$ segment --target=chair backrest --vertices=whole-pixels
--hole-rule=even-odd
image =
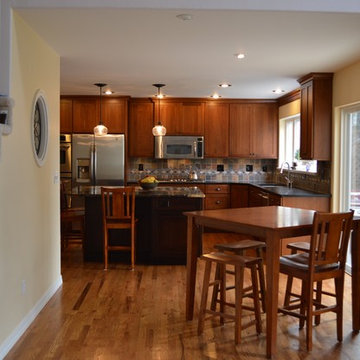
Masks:
[[[135,221],[135,187],[123,187],[119,188],[105,187],[101,187],[102,207],[103,217],[104,223],[107,219],[120,220],[128,220]]]
[[[345,263],[353,215],[353,211],[342,213],[321,213],[317,212],[314,214],[313,229],[310,245],[309,263],[310,271],[312,270],[317,266],[321,266],[333,264],[338,264],[340,270],[341,269],[345,268]]]

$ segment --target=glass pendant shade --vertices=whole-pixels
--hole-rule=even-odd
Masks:
[[[166,129],[161,123],[153,127],[152,132],[153,135],[156,136],[164,136],[166,133]]]
[[[153,84],[158,90],[156,95],[158,99],[158,124],[153,127],[152,130],[152,134],[155,136],[164,136],[166,133],[166,128],[161,124],[160,117],[160,99],[163,97],[161,93],[160,92],[160,88],[166,85],[162,84]]]
[[[107,134],[108,133],[108,129],[102,122],[102,88],[108,84],[98,83],[96,83],[95,86],[99,87],[100,95],[100,110],[99,123],[98,125],[94,127],[94,135],[97,136],[102,136]]]
[[[102,124],[100,124],[94,127],[94,133],[96,136],[100,136],[105,135],[108,133],[108,128]]]

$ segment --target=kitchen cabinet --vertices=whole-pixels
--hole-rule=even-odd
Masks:
[[[95,97],[91,98],[74,98],[72,102],[73,102],[73,133],[93,133],[94,127],[98,124],[99,120],[99,110],[97,102]]]
[[[205,143],[205,157],[229,157],[229,104],[223,103],[211,102],[207,102],[205,106]]]
[[[65,99],[65,98],[60,100],[60,133],[72,133],[73,129],[72,122],[73,124],[72,117],[72,100],[70,99]]]
[[[231,184],[230,189],[230,207],[233,208],[237,208],[248,207],[248,201],[249,195],[248,197],[249,190],[249,186],[246,184]]]
[[[248,198],[249,207],[266,206],[272,206],[276,205],[278,206],[282,205],[281,202],[281,196],[275,195],[277,194],[272,194],[268,192],[256,187],[250,186],[249,189],[249,200]]]
[[[154,157],[154,137],[152,134],[152,129],[154,125],[154,105],[152,101],[148,100],[135,100],[130,102],[129,117],[129,157]]]
[[[277,158],[278,148],[277,150],[278,136],[278,126],[277,107],[276,103],[245,103],[241,104],[230,104],[229,127],[229,157],[257,158],[262,159],[273,159]]]
[[[230,185],[226,184],[205,184],[205,210],[219,209],[230,208]]]
[[[75,96],[71,98],[72,104],[72,131],[75,133],[92,133],[95,126],[99,123],[100,111],[100,101],[98,97],[91,97]],[[127,134],[128,104],[128,97],[117,97],[107,98],[103,97],[101,105],[102,115],[102,123],[108,128],[108,132],[113,134],[120,133]]]
[[[125,134],[127,133],[128,105],[128,98],[122,98],[116,97],[110,98],[106,98],[102,97],[102,120],[108,129],[108,132],[112,134],[120,133]]]
[[[300,120],[301,124],[300,137],[300,158],[308,160],[320,160],[327,161],[331,160],[331,138],[332,116],[332,83],[333,73],[312,73],[303,77],[298,80],[301,86],[301,110]]]
[[[204,132],[204,102],[182,101],[167,101],[162,100],[160,104],[160,120],[167,130],[167,135],[199,135],[203,136]],[[157,124],[158,118],[158,113],[156,112],[155,121]],[[156,105],[156,111],[158,108]]]

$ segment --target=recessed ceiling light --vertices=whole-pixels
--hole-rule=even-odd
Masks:
[[[234,55],[239,59],[244,59],[245,58],[245,54],[243,53],[239,53]]]
[[[278,88],[271,91],[274,92],[276,94],[280,94],[285,92],[285,90]]]
[[[210,97],[214,99],[217,99],[222,97],[216,93],[215,93],[210,96]]]
[[[218,85],[220,86],[218,87],[226,88],[231,86],[231,84],[227,83],[222,83]]]
[[[192,15],[190,14],[180,14],[176,16],[179,20],[180,19],[184,21],[192,20]]]

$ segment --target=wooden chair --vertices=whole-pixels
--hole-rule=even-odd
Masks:
[[[133,270],[135,266],[135,226],[136,222],[135,215],[135,187],[127,187],[115,188],[101,187],[102,207],[102,212],[104,235],[104,269],[108,270],[108,251],[131,251],[131,269]],[[114,229],[120,230],[129,229],[130,231],[130,245],[113,245],[109,243],[109,231]]]
[[[300,319],[300,327],[301,329],[306,321],[306,342],[308,351],[312,350],[312,318],[329,311],[336,313],[337,321],[337,335],[338,341],[342,341],[342,325],[343,303],[344,279],[346,256],[350,233],[351,226],[353,215],[353,211],[345,213],[315,213],[313,223],[313,229],[310,242],[310,247],[308,252],[298,253],[280,257],[280,272],[292,277],[299,278],[302,282],[302,290],[299,303],[289,305],[279,309],[279,312],[296,317]],[[319,301],[319,297],[313,299],[313,284],[329,279],[334,279],[335,285],[335,290],[336,304],[332,305],[326,305]],[[328,295],[330,294],[321,291],[321,295]]]
[[[60,185],[61,218],[61,246],[63,250],[68,246],[69,242],[77,242],[82,244],[84,239],[85,229],[85,210],[82,208],[72,208],[68,206],[67,196],[66,195],[64,185],[62,182]]]
[[[205,268],[200,308],[198,323],[198,335],[202,333],[204,328],[205,314],[209,314],[220,317],[220,323],[224,325],[224,318],[234,319],[235,323],[235,343],[238,344],[241,340],[241,330],[255,324],[257,333],[261,333],[261,324],[260,307],[258,293],[258,286],[256,268],[259,262],[259,258],[228,254],[217,252],[203,255],[200,258],[205,261]],[[251,308],[242,304],[243,294],[244,267],[250,268],[253,285],[253,301],[254,307]],[[226,301],[226,266],[234,265],[235,285],[235,304]],[[207,303],[209,286],[213,286],[218,284],[220,287],[220,312],[215,309],[207,308]],[[255,319],[242,327],[241,318],[242,308],[255,311]],[[214,280],[214,282],[210,282],[211,267],[214,262],[220,269],[220,274],[219,278]],[[235,308],[235,315],[231,314],[225,311],[226,306]]]
[[[263,312],[266,312],[266,304],[265,298],[266,294],[264,270],[263,262],[262,257],[263,250],[266,246],[265,242],[249,239],[244,240],[236,241],[237,242],[216,244],[215,243],[214,248],[221,252],[228,252],[243,256],[247,250],[255,250],[256,255],[259,260],[257,266],[257,272],[259,277],[260,291],[260,298],[262,305]],[[219,296],[219,286],[215,284],[213,288],[212,303],[211,308],[214,309]],[[251,285],[243,289],[243,297],[251,297],[253,293],[252,285]],[[220,274],[220,270],[218,265],[216,271],[216,279]],[[226,273],[234,275],[234,271],[228,269]],[[234,286],[227,286],[225,290],[230,290],[234,288]]]

